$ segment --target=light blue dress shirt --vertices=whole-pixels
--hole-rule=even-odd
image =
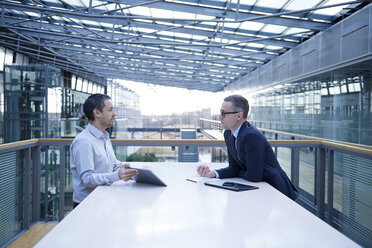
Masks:
[[[73,196],[73,201],[79,203],[85,199],[98,185],[109,185],[116,181],[120,180],[118,172],[123,163],[117,160],[107,131],[103,132],[89,123],[86,128],[75,138],[70,147],[70,164],[74,189]]]
[[[242,125],[242,123],[232,134],[235,138],[235,145],[234,143],[236,150],[237,148],[237,137],[240,129]],[[214,172],[216,176],[216,178],[219,178],[219,176],[218,172],[214,170]]]

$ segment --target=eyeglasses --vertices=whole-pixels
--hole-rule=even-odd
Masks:
[[[241,111],[227,112],[223,111],[225,110],[220,110],[220,113],[222,117],[226,117],[224,116],[230,114],[235,114],[241,112]]]

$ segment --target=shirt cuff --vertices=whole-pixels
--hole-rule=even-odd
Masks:
[[[112,183],[120,180],[119,175],[117,171],[113,171],[115,172],[109,173],[109,175],[107,177],[111,182]]]
[[[218,180],[220,178],[218,173],[215,169],[214,171],[215,175]]]

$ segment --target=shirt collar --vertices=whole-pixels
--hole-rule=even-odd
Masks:
[[[238,134],[241,127],[243,123],[233,132],[233,134],[232,135],[237,139]]]
[[[107,139],[108,137],[108,132],[106,131],[103,132],[98,129],[94,126],[89,123],[86,128],[90,133],[98,139],[105,138],[103,139]]]

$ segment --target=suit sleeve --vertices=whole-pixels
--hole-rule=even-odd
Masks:
[[[228,150],[228,156],[229,166],[222,169],[216,170],[219,175],[219,176],[221,179],[225,178],[238,177],[241,170],[241,167],[236,163],[232,157],[230,152],[229,151],[231,151],[231,145],[227,137],[228,136],[232,134],[230,133],[229,135],[225,130],[224,136],[225,142]]]
[[[245,156],[246,166],[247,170],[241,171],[240,176],[250,181],[255,182],[261,181],[263,176],[264,166],[265,161],[264,157],[265,151],[265,143],[263,137],[261,137],[257,134],[253,133],[246,136],[244,141],[242,142],[244,150],[243,156]]]

